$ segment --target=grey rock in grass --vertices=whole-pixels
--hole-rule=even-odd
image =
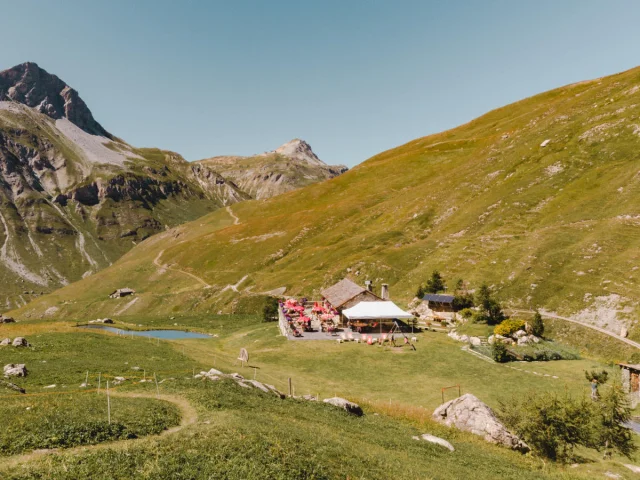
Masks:
[[[0,315],[0,323],[15,323],[15,321],[12,317],[8,317]]]
[[[343,398],[337,397],[329,398],[323,400],[324,403],[327,403],[343,409],[347,412],[354,415],[358,416],[362,416],[364,414],[362,408],[357,404],[349,401]]]
[[[118,385],[126,381],[126,379],[125,377],[117,376],[118,377],[114,377],[114,381],[113,381],[112,385]]]
[[[531,449],[518,437],[510,433],[504,425],[499,421],[490,407],[471,394],[466,394],[440,405],[433,413],[433,418],[437,421],[446,425],[455,427],[463,431],[467,431],[483,437],[486,441],[505,446],[525,453]]]
[[[5,377],[15,376],[22,377],[26,377],[28,373],[27,369],[25,364],[8,364],[4,366],[3,371]]]
[[[6,338],[1,341],[0,342],[0,346],[6,346],[11,345],[11,340],[10,338]]]
[[[15,347],[25,347],[29,346],[29,344],[25,338],[23,337],[17,337],[13,340],[12,345]]]
[[[423,435],[411,437],[416,440],[423,440],[432,443],[440,445],[448,449],[453,452],[455,449],[452,444],[445,440],[439,437],[434,436],[430,434],[421,434]]]
[[[481,346],[482,344],[482,342],[480,338],[476,337],[470,337],[469,339],[469,343],[474,346]]]

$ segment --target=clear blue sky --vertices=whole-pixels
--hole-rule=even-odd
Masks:
[[[418,137],[459,125],[493,108],[571,82],[615,73],[640,64],[640,3],[636,0],[470,0],[466,1],[286,0],[166,1],[0,0],[2,23],[0,31],[0,70],[31,60],[76,88],[105,128],[136,146],[155,146],[179,152],[189,160],[224,154],[253,154],[274,148],[295,137],[306,139],[323,161],[354,165],[375,154]]]

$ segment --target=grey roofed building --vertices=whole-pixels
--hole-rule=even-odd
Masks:
[[[321,291],[322,296],[335,308],[339,308],[351,306],[346,304],[352,303],[351,301],[355,299],[359,301],[376,300],[382,300],[377,296],[365,288],[355,283],[348,279],[344,279],[328,288]]]
[[[453,295],[437,294],[426,294],[422,299],[423,301],[434,302],[438,303],[449,304],[453,303],[454,297]]]

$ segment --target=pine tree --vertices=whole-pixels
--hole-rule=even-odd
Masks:
[[[537,311],[536,311],[532,321],[532,333],[537,337],[542,337],[544,333],[544,323],[541,314]]]
[[[446,287],[445,282],[438,270],[434,270],[430,279],[426,282],[425,292],[434,294],[445,291]]]

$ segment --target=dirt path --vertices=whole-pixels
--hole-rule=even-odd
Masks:
[[[234,225],[238,225],[240,223],[240,219],[234,214],[230,206],[228,206],[227,205],[226,210],[229,214],[234,220]]]
[[[155,265],[160,269],[173,271],[187,275],[194,279],[200,283],[206,288],[213,288],[206,281],[199,277],[189,272],[179,269],[170,267],[170,266],[160,263],[160,259],[165,250],[161,250],[158,254],[153,261],[154,265]]]
[[[634,347],[640,349],[640,343],[624,338],[609,331],[605,329],[592,325],[568,318],[547,313],[540,312],[543,317],[547,317],[561,320],[566,321],[580,325],[591,329],[607,335]],[[529,313],[533,314],[536,312],[529,310],[511,309],[512,311],[522,313]]]
[[[127,447],[149,438],[158,438],[173,434],[197,422],[198,418],[196,410],[185,398],[174,395],[161,395],[157,396],[151,393],[118,392],[112,391],[111,396],[116,397],[139,398],[153,398],[169,402],[177,406],[180,410],[181,418],[179,425],[167,429],[156,435],[151,435],[129,440],[121,440],[106,442],[94,445],[89,445],[74,447],[66,449],[42,449],[33,451],[29,453],[16,455],[4,458],[0,458],[0,473],[2,469],[9,469],[21,464],[38,459],[47,455],[62,453],[81,453],[108,448]]]

